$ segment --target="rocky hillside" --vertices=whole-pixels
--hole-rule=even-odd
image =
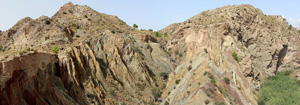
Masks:
[[[151,104],[173,105],[190,104],[257,104],[257,92],[265,78],[274,75],[278,72],[288,70],[299,66],[299,35],[296,29],[290,27],[282,16],[267,16],[257,9],[249,5],[227,6],[203,12],[181,23],[173,24],[157,32],[146,30],[138,30],[129,26],[117,17],[97,12],[89,7],[67,3],[52,17],[42,16],[36,19],[26,18],[21,20],[9,30],[0,33],[0,104],[6,105],[11,104],[21,105],[32,104],[60,104],[64,105],[85,104],[106,105],[115,104]]]
[[[262,13],[259,9],[255,8],[250,5],[241,5],[237,6],[227,6],[203,12],[193,17],[182,23],[172,24],[159,32],[171,34],[163,43],[166,43],[164,47],[170,54],[172,59],[176,61],[177,66],[171,74],[166,87],[163,93],[162,98],[170,104],[191,104],[217,102],[228,104],[256,104],[256,93],[259,88],[266,77],[275,75],[278,72],[292,69],[299,66],[299,33],[293,28],[289,29],[288,23],[280,16],[268,16]],[[180,54],[184,56],[177,56]]]

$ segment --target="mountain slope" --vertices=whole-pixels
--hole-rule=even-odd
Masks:
[[[294,29],[289,29],[288,23],[280,16],[267,16],[258,9],[249,5],[227,6],[203,12],[181,23],[175,23],[157,32],[153,32],[148,30],[140,31],[127,25],[126,23],[115,16],[99,13],[87,6],[83,6],[67,3],[51,18],[43,16],[37,19],[25,18],[21,20],[8,31],[0,32],[0,104],[16,104],[20,105],[31,104],[97,104],[169,104],[173,105],[182,104],[257,104],[257,92],[265,78],[272,76],[279,72],[289,70],[299,66],[299,33]],[[54,50],[54,46],[58,46],[58,53]]]
[[[2,54],[2,60],[0,68],[1,96],[0,94],[1,104],[91,104],[126,103],[130,104],[143,103],[154,103],[158,99],[159,91],[161,91],[166,81],[162,80],[159,75],[162,72],[171,73],[173,66],[167,56],[159,46],[159,44],[151,42],[156,39],[146,34],[152,32],[140,32],[135,29],[130,27],[117,17],[99,13],[86,6],[79,6],[68,3],[63,6],[52,18],[44,17],[44,16],[34,20],[29,18],[26,18],[17,23],[13,28],[1,35],[1,38],[8,38],[7,42],[0,45],[4,47]],[[58,46],[59,50],[57,55],[47,54],[54,45]],[[12,33],[8,34],[11,30],[16,31]],[[28,99],[28,96],[35,98]],[[151,94],[155,92],[155,97]]]
[[[295,62],[298,58],[299,33],[294,30],[289,30],[287,22],[281,16],[268,16],[263,14],[260,10],[248,5],[240,5],[238,6],[227,6],[203,12],[193,17],[182,23],[173,24],[160,31],[162,33],[167,33],[172,35],[164,42],[164,48],[171,53],[171,58],[178,61],[178,65],[170,76],[167,86],[162,96],[164,100],[171,104],[191,104],[204,103],[207,99],[211,102],[223,102],[227,104],[247,104],[249,103],[256,104],[255,90],[259,89],[262,82],[266,77],[274,75],[280,71],[290,70],[300,65]],[[226,84],[225,79],[231,81]],[[182,55],[182,57],[178,56],[176,52]],[[181,81],[178,83],[175,81]]]

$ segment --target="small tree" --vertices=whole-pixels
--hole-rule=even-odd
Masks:
[[[53,53],[57,54],[59,49],[57,45],[54,45],[51,50],[52,50]]]
[[[230,83],[230,82],[229,78],[225,77],[224,80],[227,85],[231,84]]]
[[[134,28],[138,28],[138,25],[134,24],[133,25]]]

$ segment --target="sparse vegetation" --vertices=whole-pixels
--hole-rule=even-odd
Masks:
[[[188,70],[189,71],[193,68],[191,67],[193,66],[189,65]]]
[[[157,88],[153,88],[155,89],[152,89],[152,94],[154,97],[156,101],[160,96],[160,94],[158,93],[160,93],[158,89]]]
[[[176,80],[175,83],[178,84],[180,83],[180,80]]]
[[[94,96],[92,93],[88,93],[87,95],[89,98],[93,98]]]
[[[50,20],[46,20],[45,23],[45,24],[49,25],[51,23]]]
[[[122,19],[120,25],[126,25],[126,21],[125,23]]]
[[[138,25],[134,24],[133,25],[134,28],[138,28]]]
[[[146,48],[152,50],[153,50],[151,46],[150,45],[149,43]]]
[[[190,95],[190,91],[187,91],[187,94]]]
[[[166,33],[164,33],[164,37],[167,37],[169,35]]]
[[[291,75],[292,71],[289,71],[285,72],[281,72],[277,73],[277,75],[270,77],[268,77],[266,82],[262,85],[262,87],[258,96],[258,104],[261,105],[299,105],[300,103],[300,89],[299,91],[300,86],[300,82],[295,79],[291,78],[290,77],[290,73]]]
[[[169,102],[167,101],[165,101],[164,105],[169,105]]]
[[[180,53],[177,51],[175,51],[175,54],[178,55]]]
[[[54,45],[51,50],[53,54],[54,53],[57,54],[59,49],[57,45]]]
[[[3,46],[0,45],[0,51],[2,51],[3,47]]]
[[[48,40],[50,37],[51,36],[45,36],[45,40]]]
[[[157,32],[155,32],[155,36],[157,37],[161,37],[161,33]]]
[[[216,80],[214,78],[209,81],[214,85],[216,85]]]
[[[205,103],[206,105],[210,103],[210,100],[206,99],[208,100],[205,100]]]
[[[80,37],[80,35],[76,35],[76,37]]]
[[[292,25],[289,25],[288,29],[290,30],[294,27]]]
[[[139,83],[136,84],[139,89],[143,91],[145,89],[146,85],[146,83],[141,84]]]
[[[214,104],[217,105],[224,105],[226,104],[222,101],[218,101]]]
[[[228,86],[230,83],[230,82],[229,78],[225,77],[224,80],[224,81]]]
[[[86,18],[88,18],[88,16],[86,15],[83,16]]]
[[[110,90],[109,94],[115,96],[116,95],[114,91],[112,90]]]
[[[237,61],[235,62],[239,62],[239,59],[236,52],[233,52],[232,54],[233,58]]]
[[[139,54],[143,56],[144,56],[144,55],[140,49],[139,48],[135,48],[135,51]]]
[[[168,77],[168,74],[165,72],[161,72],[160,75],[162,77],[165,79],[169,78]]]
[[[149,29],[149,31],[153,31],[153,29]]]

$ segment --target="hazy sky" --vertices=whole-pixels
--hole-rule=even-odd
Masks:
[[[83,5],[87,5],[99,12],[117,16],[121,19],[125,21],[128,25],[132,26],[134,23],[138,25],[140,29],[151,29],[158,30],[163,28],[173,23],[182,22],[199,13],[203,11],[220,7],[227,5],[250,4],[257,8],[261,9],[265,14],[270,15],[280,15],[286,18],[290,24],[296,27],[300,27],[300,0],[0,0],[0,30],[4,31],[8,29],[13,26],[16,22],[25,17],[37,18],[43,15],[51,17],[56,13],[62,5],[70,1],[76,4]]]

